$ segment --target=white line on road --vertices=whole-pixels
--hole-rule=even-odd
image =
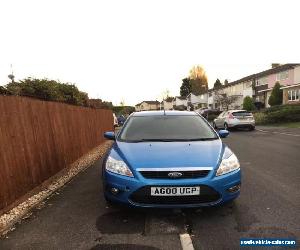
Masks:
[[[180,234],[180,238],[181,244],[183,250],[194,250],[193,244],[191,238],[189,234],[185,233],[186,234]]]
[[[269,131],[258,129],[255,130],[265,133],[267,133],[280,134],[285,135],[297,137],[300,137],[300,135],[298,134],[294,134],[279,132]]]

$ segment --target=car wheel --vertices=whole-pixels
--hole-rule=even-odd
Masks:
[[[229,128],[227,123],[224,123],[224,129],[226,130],[230,129]]]
[[[250,131],[254,131],[255,130],[255,126],[250,126],[249,129]]]

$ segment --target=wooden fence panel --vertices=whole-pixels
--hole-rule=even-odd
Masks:
[[[104,141],[103,132],[113,129],[113,119],[111,110],[94,109],[69,105],[55,102],[48,102],[24,97],[8,96],[0,96],[0,210],[4,208],[61,170]]]

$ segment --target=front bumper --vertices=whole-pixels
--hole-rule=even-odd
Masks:
[[[227,190],[241,184],[241,175],[240,168],[230,173],[216,177],[214,171],[204,178],[184,179],[144,179],[138,172],[136,177],[132,178],[115,174],[110,172],[104,171],[104,194],[107,199],[116,202],[125,204],[136,207],[161,207],[168,208],[175,207],[177,208],[192,207],[215,206],[234,199],[238,197],[240,193],[239,187],[235,192],[230,192]],[[150,186],[200,186],[200,195],[196,197],[195,196],[183,197],[154,197],[150,195]],[[118,193],[111,193],[112,188],[118,189]]]

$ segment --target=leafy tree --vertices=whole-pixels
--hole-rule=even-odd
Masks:
[[[190,71],[190,72],[191,92],[196,95],[199,95],[207,92],[208,88],[208,82],[206,74],[204,70],[201,66],[197,65],[198,66],[194,66]]]
[[[185,78],[183,79],[182,80],[182,84],[180,88],[180,95],[181,97],[185,97],[189,95],[191,92],[191,85],[190,78]]]
[[[129,106],[113,106],[112,109],[114,113],[116,113],[117,116],[121,115],[125,115],[126,116],[130,114],[135,111],[135,107]]]
[[[215,100],[219,107],[222,107],[228,110],[230,105],[235,102],[238,98],[238,96],[229,96],[222,92],[222,89],[218,89],[216,90],[215,91]]]
[[[113,106],[111,102],[107,102],[103,101],[100,99],[89,99],[88,102],[88,106],[93,108],[104,109],[113,109]],[[119,107],[121,107],[120,105]]]
[[[218,79],[217,79],[214,84],[214,89],[219,89],[221,86],[222,88],[222,84],[220,80]]]
[[[63,102],[76,105],[87,106],[88,97],[87,93],[79,91],[77,87],[73,84],[65,83],[61,83],[57,81],[46,79],[27,78],[18,82],[12,82],[6,85],[6,90],[9,94],[14,95],[28,96],[49,101],[54,101]]]
[[[243,101],[243,109],[244,109],[248,111],[250,111],[255,110],[255,106],[253,100],[250,96],[246,96]]]
[[[279,88],[281,87],[279,82],[276,82],[275,85],[272,90],[271,95],[268,101],[268,104],[271,106],[277,105],[281,105],[282,104],[283,94],[283,90]]]
[[[230,82],[226,79],[225,78],[224,85],[228,85],[229,83]]]
[[[0,86],[0,95],[9,95],[10,94],[6,88],[2,86]]]

